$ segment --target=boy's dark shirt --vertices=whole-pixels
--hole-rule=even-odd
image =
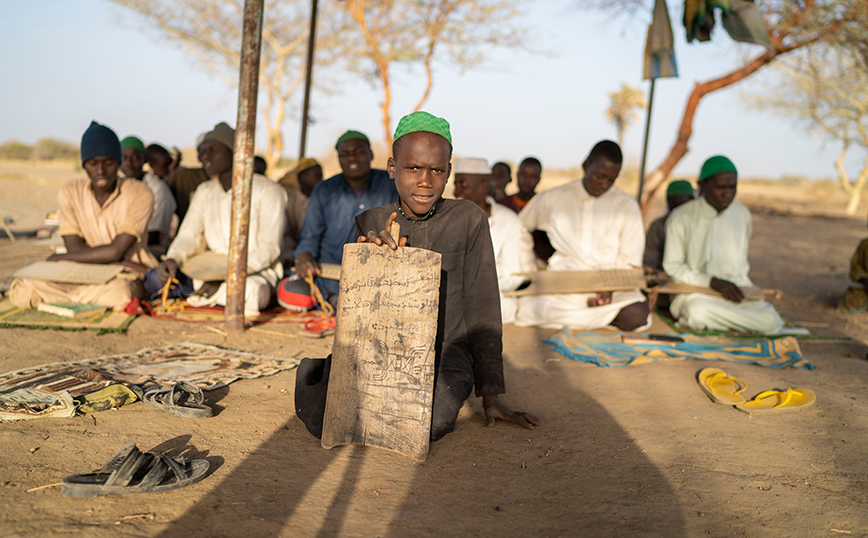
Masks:
[[[445,302],[441,293],[438,337],[443,339],[436,346],[440,351],[437,370],[463,370],[474,377],[476,396],[501,394],[505,392],[502,364],[502,327],[500,313],[500,302],[492,243],[486,213],[475,204],[464,200],[442,199],[434,204],[434,212],[424,219],[407,218],[399,211],[397,202],[367,211],[356,217],[357,236],[366,235],[370,230],[381,231],[391,213],[398,212],[396,222],[401,225],[400,235],[408,237],[407,246],[427,249],[441,254],[441,289],[446,279]]]

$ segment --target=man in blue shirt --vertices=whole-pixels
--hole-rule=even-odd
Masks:
[[[337,140],[336,147],[342,172],[316,185],[311,195],[298,243],[294,252],[294,262],[295,272],[281,282],[278,287],[278,302],[285,308],[303,311],[315,306],[310,296],[309,286],[303,279],[312,273],[316,277],[321,275],[319,263],[341,264],[343,245],[355,241],[355,217],[366,210],[382,206],[396,201],[398,197],[394,182],[385,170],[371,168],[373,155],[368,138],[362,132],[349,130]],[[316,278],[316,282],[323,296],[335,305],[340,284],[336,280]]]

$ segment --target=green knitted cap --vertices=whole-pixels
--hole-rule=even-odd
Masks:
[[[667,197],[678,196],[693,196],[694,192],[692,185],[688,181],[684,180],[676,180],[671,182],[668,186],[666,195]]]
[[[719,173],[728,172],[737,173],[736,167],[729,158],[721,155],[717,155],[709,158],[705,161],[701,168],[699,179],[699,181],[703,181]]]
[[[368,137],[364,134],[358,131],[352,130],[348,130],[342,135],[338,139],[335,146],[336,150],[341,143],[351,140],[357,140],[355,139],[363,140],[370,145]]]
[[[145,146],[141,139],[134,136],[128,136],[121,141],[121,146],[122,150],[131,148],[136,149],[144,153],[146,151]]]
[[[427,112],[421,111],[417,111],[401,118],[395,130],[394,137],[395,141],[408,134],[416,132],[429,132],[444,137],[452,146],[452,140],[449,123],[445,119],[437,117]]]

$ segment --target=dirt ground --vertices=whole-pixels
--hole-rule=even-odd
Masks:
[[[802,344],[803,354],[818,366],[816,372],[688,361],[609,369],[569,361],[540,343],[555,331],[505,326],[506,403],[539,416],[546,424],[532,431],[505,424],[485,429],[480,402],[473,397],[462,410],[456,431],[432,445],[428,460],[423,465],[381,450],[346,446],[324,451],[293,414],[294,371],[235,384],[207,394],[216,416],[202,420],[179,418],[138,403],[83,417],[0,424],[0,537],[63,536],[383,536],[747,536],[751,537],[868,536],[868,467],[866,449],[868,418],[868,321],[835,313],[835,300],[846,287],[849,257],[866,232],[864,219],[831,218],[840,206],[826,205],[823,212],[793,198],[793,193],[744,185],[740,199],[753,209],[752,275],[758,286],[780,290],[773,302],[786,318],[807,324],[824,336],[848,336],[853,340]],[[224,337],[197,325],[137,319],[124,335],[16,329],[0,331],[0,371],[126,352],[177,341],[193,341],[282,356],[325,356],[330,343],[252,332]],[[32,488],[59,483],[64,476],[97,468],[121,445],[134,440],[139,447],[210,459],[210,474],[198,484],[164,494],[66,498],[56,486],[29,492]],[[720,366],[748,383],[748,397],[770,388],[805,387],[817,392],[815,407],[792,414],[753,417],[708,400],[693,378],[705,366]],[[3,176],[0,169],[0,214],[15,214],[20,222],[38,222],[53,207],[58,183],[75,172],[60,172],[40,184],[21,171]],[[27,260],[45,258],[48,245],[1,240],[0,245],[0,283]],[[290,334],[297,328],[283,325],[268,328]],[[653,332],[668,331],[658,321]]]

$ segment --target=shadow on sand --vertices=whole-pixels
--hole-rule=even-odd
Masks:
[[[508,385],[507,402],[538,415],[546,424],[531,431],[507,424],[485,429],[479,399],[471,398],[464,406],[455,431],[432,445],[427,462],[415,465],[405,457],[374,448],[346,446],[325,451],[293,415],[197,504],[170,524],[159,536],[302,536],[409,536],[426,535],[539,536],[618,536],[657,535],[673,537],[685,535],[681,508],[667,480],[602,406],[571,383],[565,370],[578,366],[567,361],[543,368],[517,368],[507,359],[505,366]]]

